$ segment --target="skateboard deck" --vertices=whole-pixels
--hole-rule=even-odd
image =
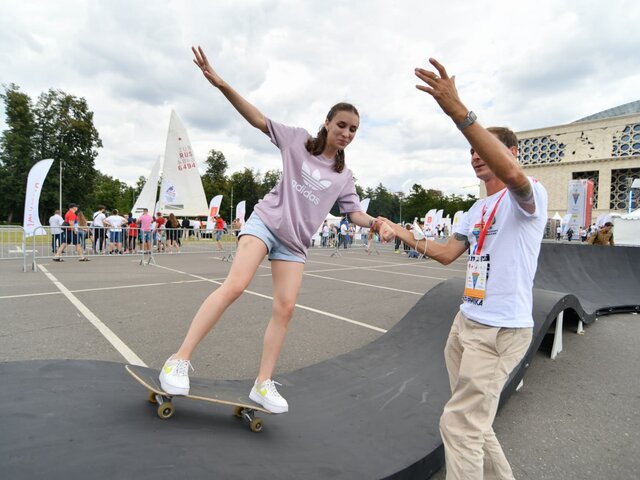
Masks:
[[[263,420],[255,416],[256,412],[271,414],[268,410],[252,401],[246,392],[246,387],[234,387],[227,385],[214,385],[213,382],[195,378],[190,379],[190,393],[186,395],[174,396],[163,391],[158,378],[158,370],[134,365],[125,365],[127,372],[139,383],[149,391],[148,399],[150,403],[158,405],[157,413],[160,418],[166,420],[172,417],[175,411],[172,401],[173,397],[179,397],[226,405],[234,407],[234,416],[248,421],[250,429],[255,432],[260,432],[264,426]]]

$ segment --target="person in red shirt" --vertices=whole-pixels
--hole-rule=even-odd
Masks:
[[[78,218],[76,214],[79,206],[74,203],[70,203],[68,211],[64,214],[63,235],[62,243],[58,249],[53,259],[54,261],[61,262],[64,260],[60,257],[68,244],[75,245],[76,251],[80,257],[78,261],[90,261],[84,254],[78,238],[77,229]]]
[[[163,227],[164,227],[166,223],[166,219],[163,217],[161,212],[158,212],[156,217],[155,226],[155,231],[157,250],[159,252],[164,251],[164,244],[163,237],[164,231]]]
[[[216,214],[215,218],[216,228],[215,226],[216,232],[215,236],[217,244],[219,250],[224,250],[223,246],[221,242],[221,238],[224,230],[224,222],[222,218]]]
[[[138,236],[138,225],[135,218],[130,216],[128,225],[129,229],[128,236],[129,243],[128,248],[129,253],[136,253],[136,244]]]

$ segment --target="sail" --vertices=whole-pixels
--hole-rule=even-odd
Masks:
[[[142,213],[144,208],[148,209],[150,214],[154,216],[154,208],[156,204],[157,191],[161,165],[162,161],[162,157],[159,157],[152,168],[151,172],[139,196],[134,205],[132,212],[134,215],[138,215]]]
[[[172,213],[180,217],[206,217],[208,213],[208,207],[199,171],[186,130],[176,112],[172,110],[167,139],[164,160],[162,182],[159,201],[159,210],[164,215]]]

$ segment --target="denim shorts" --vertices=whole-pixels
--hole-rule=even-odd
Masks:
[[[109,231],[110,235],[109,235],[111,244],[112,243],[122,243],[122,239],[123,237],[121,229],[120,231]]]
[[[305,259],[294,254],[286,247],[282,243],[266,226],[257,214],[254,211],[240,231],[239,237],[247,234],[259,238],[266,245],[268,252],[268,260],[278,260],[305,263]]]
[[[151,242],[151,236],[152,232],[150,230],[148,231],[141,231],[141,241],[144,242]]]

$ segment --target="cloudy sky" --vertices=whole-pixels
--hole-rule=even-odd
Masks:
[[[279,153],[263,134],[249,127],[216,90],[209,85],[192,62],[191,45],[201,45],[221,76],[269,117],[283,123],[304,127],[314,135],[332,104],[345,100],[359,107],[362,127],[347,152],[347,162],[362,187],[374,187],[380,182],[393,191],[409,191],[414,183],[456,194],[479,193],[464,139],[430,96],[415,89],[414,66],[425,66],[430,55],[440,60],[456,78],[461,97],[485,125],[507,125],[517,131],[567,123],[596,112],[640,98],[640,4],[632,0],[440,1],[427,0],[369,1],[237,0],[181,1],[93,0],[3,0],[0,9],[0,84],[15,83],[33,99],[52,87],[87,99],[103,144],[95,166],[101,171],[133,185],[140,175],[147,175],[157,157],[163,154],[171,108],[177,111],[188,130],[197,158],[202,162],[211,148],[224,152],[231,173],[247,167],[263,171],[281,167]],[[0,129],[5,129],[3,105]]]

